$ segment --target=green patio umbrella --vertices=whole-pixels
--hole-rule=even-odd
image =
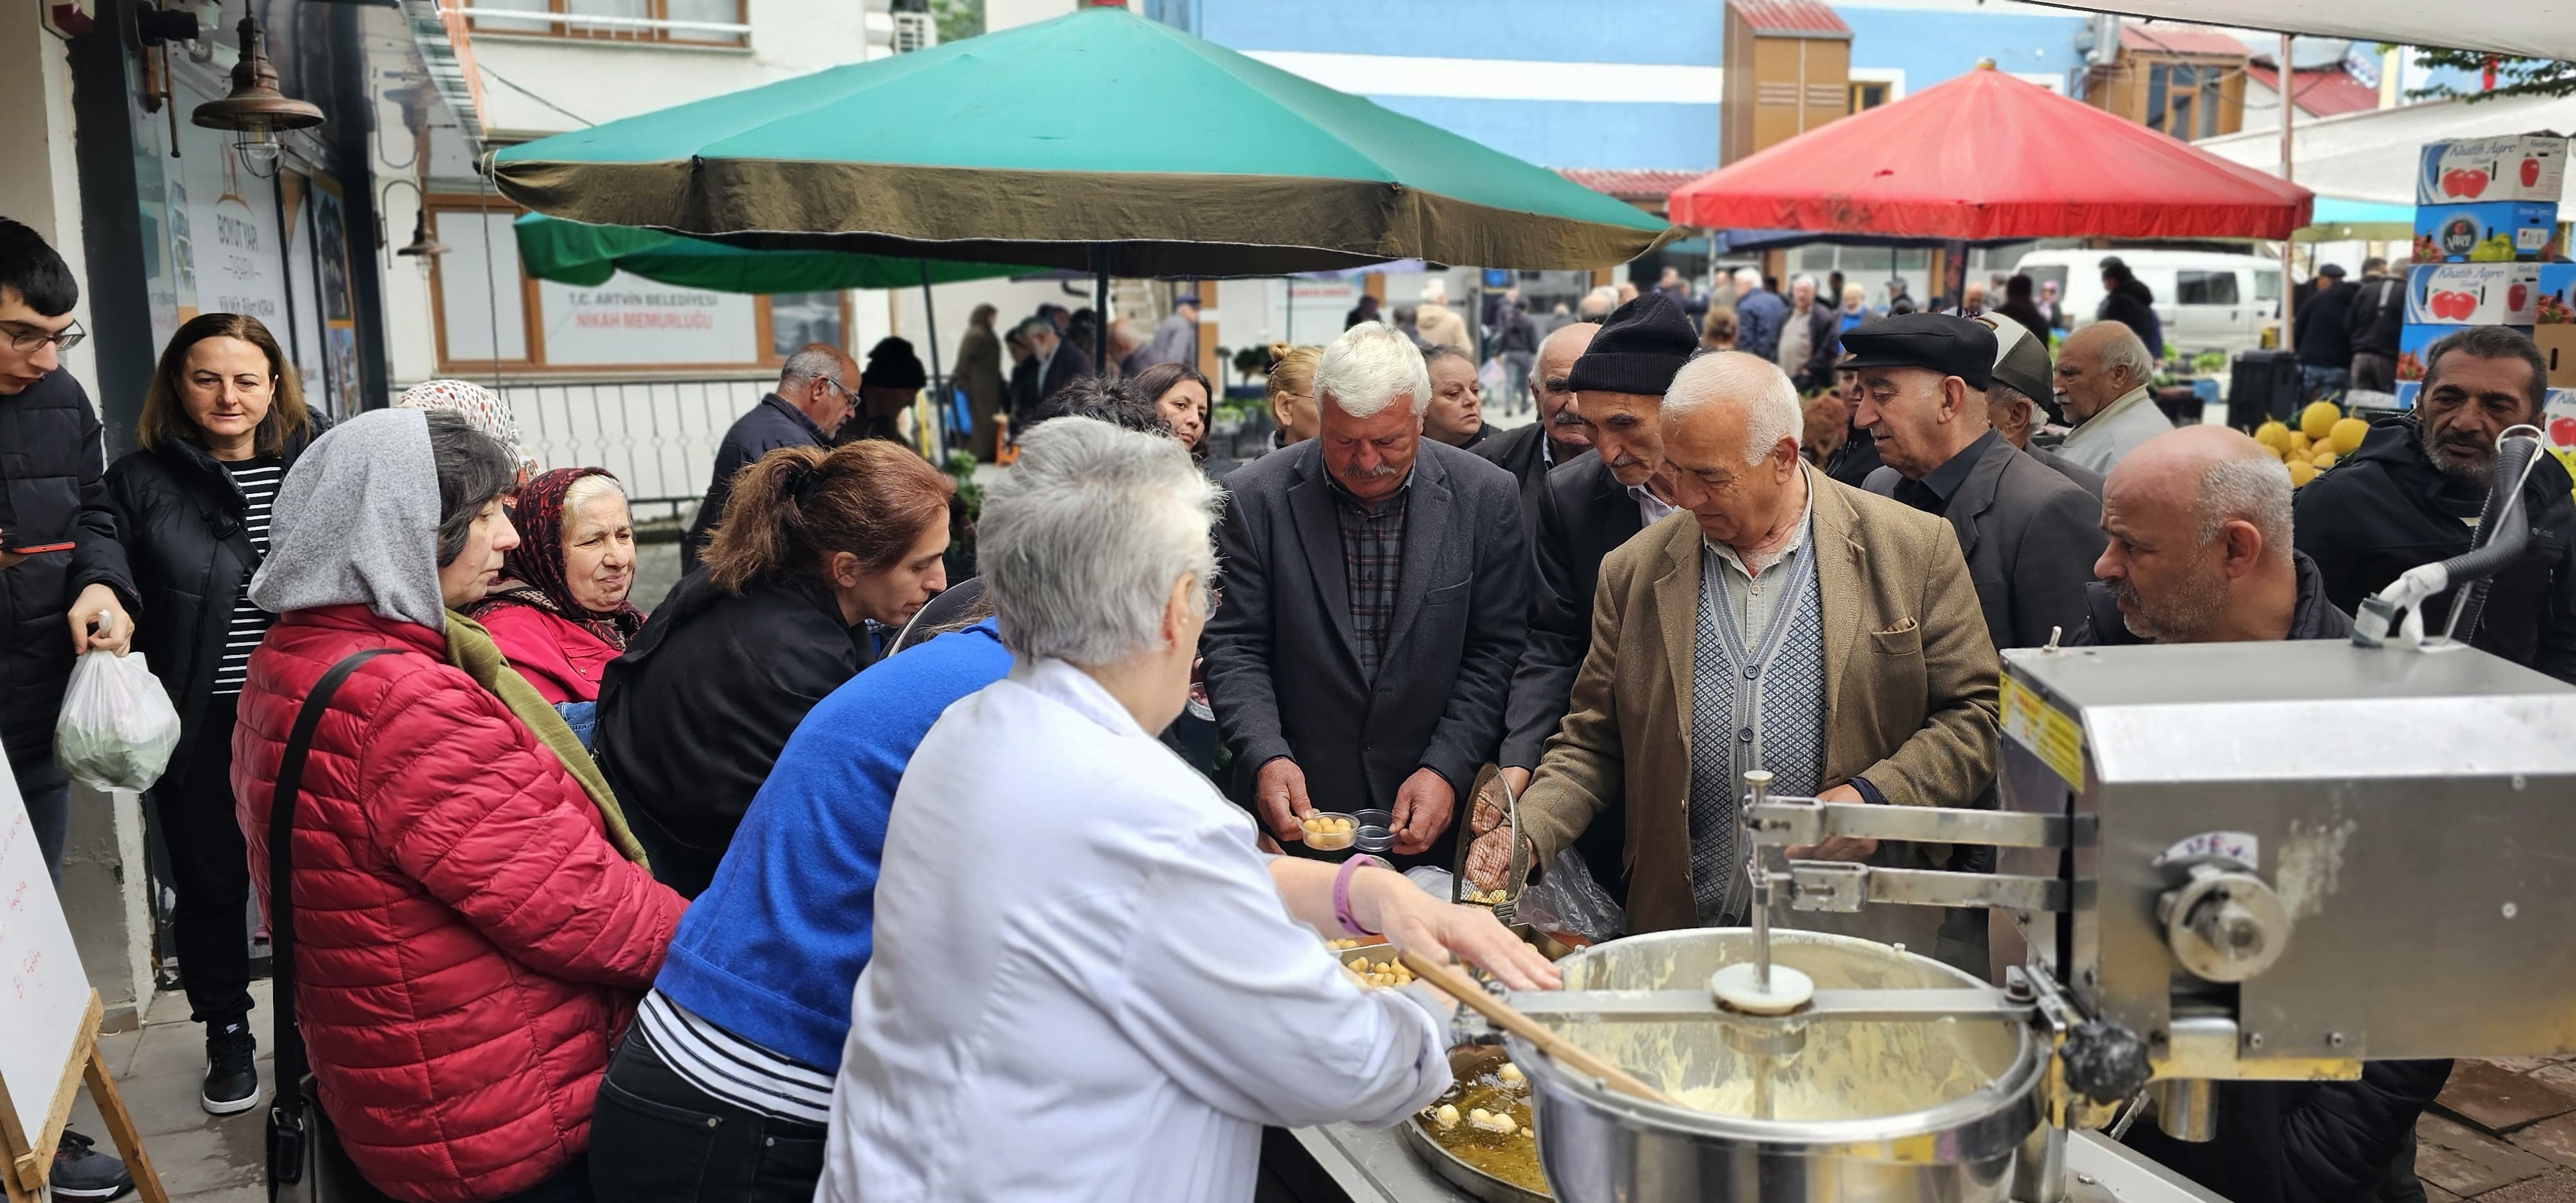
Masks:
[[[542,214],[587,223],[680,232],[769,249],[822,249],[988,263],[1023,263],[1137,277],[1211,277],[1282,274],[1410,258],[1502,269],[1602,268],[1634,258],[1670,236],[1663,220],[1508,155],[1111,6],[1087,6],[1067,16],[921,51],[842,67],[510,147],[494,154],[490,172],[503,195]]]
[[[733,293],[772,294],[908,287],[1028,274],[1041,268],[814,250],[768,250],[730,245],[657,230],[583,224],[529,212],[514,220],[513,227],[522,262],[533,277],[579,286],[596,288],[620,270],[664,284]]]

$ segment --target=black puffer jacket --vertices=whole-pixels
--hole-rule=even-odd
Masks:
[[[12,763],[30,763],[50,756],[60,704],[75,656],[68,614],[77,595],[91,584],[104,583],[116,591],[130,614],[140,615],[140,605],[105,487],[102,430],[83,387],[69,374],[58,369],[14,396],[0,396],[0,547],[74,543],[73,549],[36,555],[0,572],[0,619],[6,622],[5,643],[0,643],[0,741]]]
[[[595,757],[651,856],[655,877],[692,899],[708,885],[742,817],[805,713],[875,659],[868,633],[848,627],[827,587],[807,580],[754,588],[738,598],[716,589],[702,569],[685,575],[603,675],[598,704]]]
[[[145,609],[139,617],[134,649],[145,654],[181,716],[184,731],[194,735],[211,693],[234,609],[260,560],[244,525],[248,502],[228,472],[196,442],[172,437],[154,449],[131,452],[109,467],[105,480]],[[312,432],[289,440],[280,459],[289,470],[323,424],[317,414]],[[182,781],[194,739],[182,740],[164,778]]]
[[[2446,475],[2424,455],[2417,420],[2401,416],[2376,423],[2353,455],[2300,490],[2295,506],[2295,546],[2316,560],[2328,599],[2349,613],[2408,569],[2465,553],[2471,545],[2469,522],[2480,514],[2487,487]],[[2472,645],[2559,679],[2576,684],[2576,502],[2568,473],[2555,456],[2543,454],[2523,492],[2533,539],[2520,559],[2493,579]],[[2448,618],[2452,593],[2433,598],[2422,608],[2426,631],[2439,632]]]

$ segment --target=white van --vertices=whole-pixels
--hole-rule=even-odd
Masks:
[[[2120,258],[2154,294],[2154,308],[2162,324],[2165,343],[2180,352],[2184,363],[2198,353],[2215,350],[2229,355],[2261,346],[2263,329],[2278,321],[2281,292],[2280,262],[2260,256],[2133,247],[2110,250],[2045,249],[2028,252],[2011,271],[2032,276],[2035,285],[2054,279],[2061,285],[2060,304],[2071,328],[2091,323],[2104,295],[2098,264],[2107,257]]]

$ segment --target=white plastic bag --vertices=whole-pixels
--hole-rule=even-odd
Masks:
[[[56,727],[56,760],[67,776],[99,790],[145,790],[159,780],[180,737],[180,718],[140,652],[121,657],[93,650],[77,658]]]
[[[1597,944],[1625,935],[1625,912],[1594,879],[1581,855],[1570,848],[1559,851],[1545,876],[1523,888],[1516,902],[1516,919],[1548,932],[1578,934]]]

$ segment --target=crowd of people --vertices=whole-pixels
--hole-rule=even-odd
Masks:
[[[1855,314],[1845,289],[1743,283],[1721,348],[1714,314],[1664,286],[1599,297],[1525,349],[1533,423],[1486,430],[1476,366],[1429,295],[1402,324],[1357,319],[1327,347],[1275,347],[1267,386],[1279,447],[1241,466],[1207,456],[1209,382],[1184,360],[1092,373],[1066,314],[1013,328],[1012,467],[985,487],[974,579],[947,579],[954,484],[895,441],[837,437],[870,386],[842,352],[808,348],[728,434],[677,585],[645,613],[636,603],[634,525],[612,474],[533,463],[492,394],[448,380],[329,426],[259,321],[210,313],[183,325],[159,360],[129,454],[108,465],[91,403],[58,354],[79,339],[70,273],[26,227],[0,222],[0,434],[11,440],[0,583],[10,618],[0,735],[50,865],[58,865],[70,791],[51,754],[54,714],[76,656],[145,651],[182,716],[183,744],[151,798],[171,854],[181,971],[208,1046],[201,1105],[221,1115],[258,1107],[244,902],[292,924],[290,1006],[337,1135],[368,1182],[404,1203],[655,1199],[1250,1198],[1262,1124],[1392,1123],[1447,1087],[1447,1001],[1425,988],[1368,992],[1344,976],[1316,933],[1366,935],[1478,964],[1517,989],[1553,985],[1554,971],[1479,909],[1438,902],[1395,870],[1463,859],[1474,883],[1499,887],[1512,860],[1593,880],[1635,933],[1748,921],[1737,781],[1759,765],[1781,793],[1887,805],[1979,806],[1998,773],[1998,647],[2341,637],[2354,605],[2410,567],[2466,551],[2505,427],[2539,418],[2545,366],[2520,333],[2471,327],[2429,349],[2421,401],[2294,500],[2281,465],[2241,432],[2171,425],[2146,398],[2153,337],[2106,318],[2049,345],[2047,315]],[[2244,1141],[2188,1167],[2204,1181],[2411,1182],[2409,1130],[2440,1074],[2376,1064],[2360,1083],[2234,1087],[2266,1106],[2375,1116],[2321,1142]],[[2576,483],[2547,456],[2521,486],[2534,537],[2464,637],[2503,658],[2576,682]],[[1979,912],[1892,907],[1796,921],[1921,949],[1985,978],[2012,957]],[[1991,849],[1832,837],[1793,856],[1933,868],[1990,868]],[[1390,814],[1386,859],[1308,850],[1302,821],[1318,810]],[[66,1197],[112,1196],[123,1170],[79,1140],[54,1167]],[[1471,792],[1489,762],[1520,792],[1517,829]],[[277,787],[299,715],[317,707],[300,781]],[[2074,427],[2053,450],[2035,438],[2054,401]],[[1165,329],[1196,338],[1186,296]]]

